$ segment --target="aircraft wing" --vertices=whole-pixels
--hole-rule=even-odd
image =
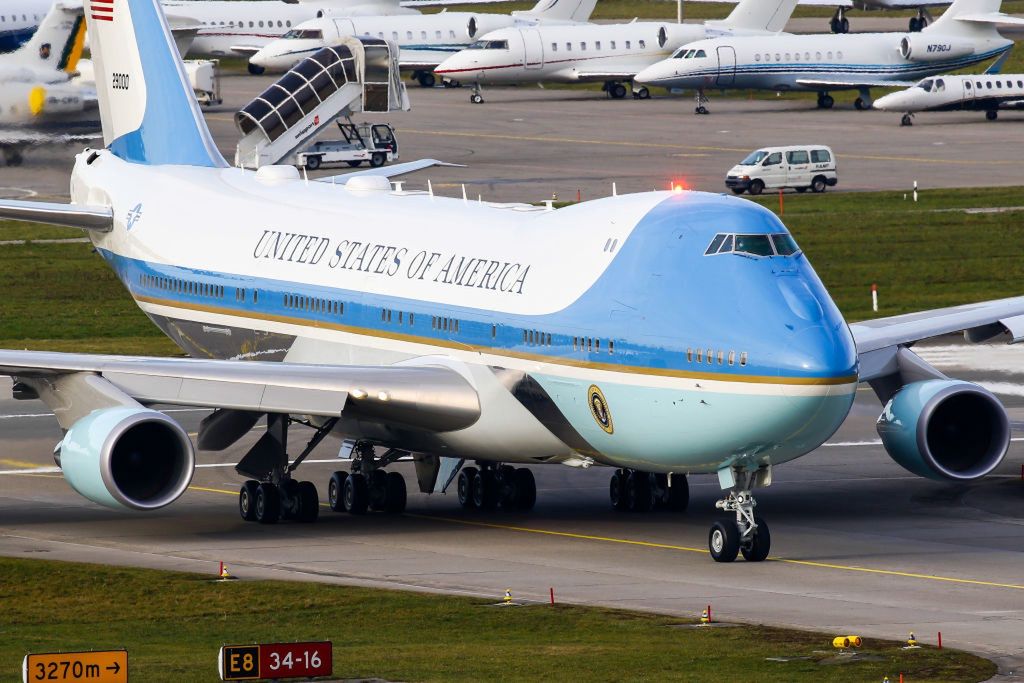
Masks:
[[[1002,102],[998,105],[1002,108],[1011,109],[1024,109],[1024,99],[1019,99],[1015,100],[1010,100]]]
[[[246,57],[250,57],[258,52],[262,48],[258,46],[235,45],[228,48],[233,52]]]
[[[577,79],[583,81],[600,81],[616,79],[631,79],[639,72],[635,67],[631,67],[619,69],[612,67],[613,68],[602,69],[598,71],[587,71],[583,70],[574,72]]]
[[[336,183],[342,183],[354,176],[380,176],[388,178],[395,177],[434,166],[465,167],[461,164],[454,164],[432,159],[421,159],[421,160],[367,169],[318,179],[317,182]]]
[[[827,88],[831,89],[844,88],[849,89],[865,87],[911,87],[916,85],[916,81],[883,81],[828,79],[797,79],[796,83],[802,86],[813,88]]]
[[[861,363],[861,382],[891,373],[888,363],[895,362],[895,355],[899,348],[932,337],[963,331],[971,342],[981,342],[1004,334],[1010,343],[1024,342],[1024,296],[865,321],[850,325]]]
[[[64,375],[82,374],[100,376],[120,391],[141,403],[217,408],[254,412],[351,418],[437,432],[457,430],[470,426],[479,418],[479,401],[476,391],[459,373],[441,366],[342,366],[271,362],[118,356],[10,350],[0,350],[0,373],[22,381],[51,380]]]

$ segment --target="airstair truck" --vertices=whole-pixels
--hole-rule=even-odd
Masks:
[[[340,44],[323,48],[299,63],[236,114],[235,123],[242,136],[236,148],[235,162],[237,166],[252,168],[276,164],[298,164],[300,154],[323,128],[340,117],[349,121],[352,114],[361,112],[386,113],[410,109],[408,95],[399,75],[397,47],[385,40],[367,37],[344,39]],[[366,160],[373,162],[372,154],[377,150],[372,150]],[[396,157],[396,145],[391,158]],[[357,161],[354,157],[342,161]]]

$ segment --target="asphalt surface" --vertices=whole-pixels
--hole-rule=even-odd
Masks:
[[[216,573],[220,560],[240,579],[272,578],[366,585],[498,597],[508,588],[517,600],[547,601],[552,587],[557,600],[695,616],[709,603],[718,619],[775,624],[869,637],[905,638],[911,630],[925,643],[934,643],[941,630],[944,644],[990,655],[1000,664],[1006,681],[1024,673],[1024,575],[1024,375],[1021,360],[1011,359],[1008,372],[990,368],[1010,351],[941,344],[922,352],[949,374],[983,382],[997,391],[1009,408],[1015,431],[1009,454],[996,473],[971,486],[959,486],[922,480],[899,468],[883,451],[872,426],[880,408],[872,392],[862,389],[849,420],[825,447],[776,470],[773,486],[757,492],[758,510],[773,530],[772,560],[761,564],[715,565],[706,552],[707,529],[716,516],[717,481],[708,475],[691,477],[691,506],[686,513],[621,514],[611,511],[607,498],[609,470],[535,466],[539,501],[532,513],[463,512],[453,493],[430,497],[417,493],[411,463],[397,464],[410,486],[409,511],[401,516],[335,514],[325,507],[317,524],[264,526],[241,521],[236,509],[238,478],[231,467],[258,435],[258,430],[224,453],[203,453],[190,490],[174,505],[151,514],[116,513],[91,504],[73,492],[53,467],[51,452],[61,433],[41,402],[0,399],[0,554]],[[335,461],[337,442],[326,441],[299,473],[317,484],[324,499],[330,471],[347,467]],[[186,410],[169,413],[194,432],[204,412]],[[290,448],[297,452],[308,435],[295,428]],[[0,396],[9,396],[8,384],[0,384]]]

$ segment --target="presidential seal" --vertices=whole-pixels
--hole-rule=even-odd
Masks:
[[[592,415],[597,423],[606,433],[611,434],[614,432],[614,428],[610,412],[605,397],[600,389],[595,385],[591,385],[588,391],[589,405]]]

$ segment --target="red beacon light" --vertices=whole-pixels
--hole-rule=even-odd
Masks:
[[[690,189],[687,183],[683,180],[677,180],[679,179],[670,181],[670,191],[675,194],[679,194]]]

